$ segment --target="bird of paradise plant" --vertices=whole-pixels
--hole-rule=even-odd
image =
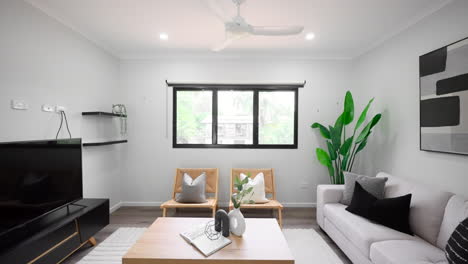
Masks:
[[[362,112],[357,120],[350,137],[346,138],[346,126],[350,125],[354,119],[354,101],[351,92],[347,91],[345,96],[343,113],[337,119],[334,126],[329,125],[328,128],[317,122],[310,126],[315,129],[319,129],[321,135],[326,141],[327,151],[321,148],[316,148],[316,155],[319,162],[328,168],[329,173],[332,184],[344,184],[344,171],[352,171],[356,156],[360,152],[366,147],[370,135],[373,129],[381,119],[381,113],[377,114],[358,132],[359,128],[363,125],[366,120],[368,110],[374,99],[372,98]]]

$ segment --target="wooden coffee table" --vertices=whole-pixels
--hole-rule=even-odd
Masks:
[[[284,236],[276,220],[277,219],[260,219],[252,218],[246,219],[247,229],[242,237],[230,236],[232,243],[219,251],[208,257],[206,257],[195,248],[184,240],[179,234],[196,224],[205,223],[213,218],[168,218],[158,218],[127,253],[123,258],[123,264],[190,264],[199,263],[222,264],[246,263],[253,264],[261,263],[288,264],[294,264],[294,259],[290,251]]]

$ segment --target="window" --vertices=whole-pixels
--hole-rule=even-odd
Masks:
[[[174,87],[174,94],[173,147],[178,148],[297,148],[297,130],[298,88],[267,89],[263,88],[180,88]]]
[[[177,144],[212,144],[212,132],[211,125],[212,113],[213,109],[212,104],[213,91],[179,91],[177,94]]]
[[[287,145],[294,144],[294,137],[295,129],[294,125],[295,121],[295,93],[284,91],[280,91],[276,92],[263,92],[259,93],[259,144]]]
[[[225,132],[217,135],[218,144],[228,145],[235,144],[253,144],[253,99],[254,95],[253,91],[217,91],[218,99],[218,109],[217,122],[218,132],[221,131]]]

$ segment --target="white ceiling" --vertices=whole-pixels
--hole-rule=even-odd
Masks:
[[[206,56],[280,56],[310,58],[351,58],[361,54],[447,4],[451,0],[248,0],[242,7],[242,14],[249,23],[256,25],[305,25],[304,34],[297,36],[279,37],[264,37],[258,36],[240,40],[219,54],[215,54],[209,50],[214,44],[224,39],[224,26],[210,10],[205,0],[26,0],[36,7],[82,34],[97,44],[120,58],[148,58],[183,55]],[[234,16],[235,7],[230,0],[218,0],[223,9]],[[315,32],[316,38],[311,41],[304,41],[304,35],[308,32]],[[169,36],[169,41],[160,41],[159,32],[166,32]]]

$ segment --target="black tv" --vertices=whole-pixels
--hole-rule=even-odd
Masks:
[[[0,143],[0,237],[11,231],[16,230],[54,211],[82,198],[82,146],[81,139],[47,140]]]

